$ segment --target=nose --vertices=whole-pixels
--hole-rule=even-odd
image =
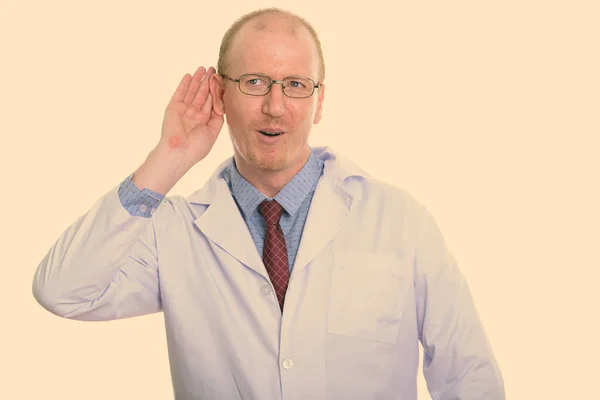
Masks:
[[[285,109],[284,100],[285,102],[285,96],[283,92],[281,84],[277,83],[273,83],[270,92],[264,96],[264,100],[262,110],[262,112],[275,118],[283,116]]]

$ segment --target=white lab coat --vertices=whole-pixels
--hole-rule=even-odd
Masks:
[[[316,189],[292,273],[282,315],[266,270],[246,225],[220,173],[232,160],[223,162],[203,188],[187,197],[167,196],[150,218],[132,217],[120,203],[116,186],[97,201],[90,210],[68,227],[41,262],[34,277],[33,292],[39,303],[55,315],[80,320],[112,320],[163,311],[175,399],[258,399],[262,400],[387,399],[416,400],[419,339],[425,348],[424,373],[433,399],[504,399],[503,380],[481,325],[467,286],[430,213],[404,191],[376,181],[331,149],[318,147],[312,151],[325,162],[324,173]]]

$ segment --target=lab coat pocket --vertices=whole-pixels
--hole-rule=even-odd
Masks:
[[[403,315],[406,279],[404,272],[406,261],[388,255],[344,250],[337,250],[334,256],[330,294],[330,305],[328,317],[328,333],[355,337],[392,344],[396,343],[398,332]]]

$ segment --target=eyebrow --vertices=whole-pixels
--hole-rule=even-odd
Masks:
[[[250,72],[248,73],[244,73],[240,75],[259,75],[263,76],[268,77],[271,79],[273,79],[272,77],[265,73],[255,72]],[[313,79],[306,75],[295,74],[293,75],[289,75],[283,78],[304,78]]]

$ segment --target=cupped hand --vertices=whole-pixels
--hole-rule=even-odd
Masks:
[[[216,72],[212,66],[207,70],[201,66],[196,71],[192,77],[188,72],[181,80],[165,111],[162,127],[161,139],[159,145],[181,153],[184,162],[191,166],[195,164],[207,156],[212,148],[222,128],[224,120],[223,116],[216,113],[213,107],[213,101],[209,88],[210,76]]]

